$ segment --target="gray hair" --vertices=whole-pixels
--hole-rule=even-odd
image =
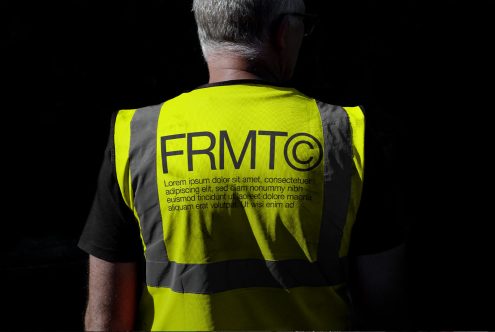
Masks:
[[[221,53],[228,53],[238,55],[248,59],[257,59],[262,55],[264,47],[269,40],[272,23],[283,13],[300,11],[304,10],[304,0],[193,0],[193,10],[197,25],[199,39],[205,58]]]

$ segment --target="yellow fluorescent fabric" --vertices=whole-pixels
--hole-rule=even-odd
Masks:
[[[304,259],[312,262],[316,260],[322,209],[323,171],[323,138],[320,114],[314,101],[291,89],[259,86],[233,85],[195,90],[165,103],[159,117],[157,135],[157,179],[165,242],[168,259],[177,263],[198,264],[250,258],[269,260]],[[197,154],[190,152],[204,150]]]
[[[130,166],[129,154],[131,141],[131,123],[136,111],[135,109],[131,110],[120,110],[115,118],[114,131],[114,143],[115,159],[116,175],[118,184],[125,203],[133,212],[140,227],[139,217],[134,207],[134,198],[131,181]],[[146,250],[146,245],[141,234],[140,234],[144,250]]]
[[[134,210],[133,206],[133,202],[130,172],[129,169],[129,156],[131,133],[131,122],[136,110],[122,110],[117,113],[115,121],[114,130],[115,160],[115,163],[117,179],[124,201],[131,210]]]
[[[348,114],[352,130],[353,154],[353,158],[355,166],[358,172],[360,178],[363,180],[364,164],[364,147],[365,125],[364,115],[360,107],[344,107],[344,109]]]
[[[313,330],[345,330],[349,328],[349,321],[348,304],[341,298],[345,298],[343,284],[330,287],[298,287],[287,290],[271,288],[256,288],[238,289],[209,295],[177,293],[165,288],[146,287],[140,308],[147,308],[139,315],[143,321],[141,327],[145,330],[198,331],[227,330],[307,330],[309,326]]]

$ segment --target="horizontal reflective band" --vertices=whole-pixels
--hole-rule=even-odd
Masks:
[[[345,275],[341,272],[346,270],[346,259],[342,258],[339,265],[332,268],[324,267],[318,262],[313,263],[301,260],[267,261],[254,259],[227,261],[205,264],[180,264],[172,262],[153,262],[147,261],[146,265],[147,269],[146,277],[148,286],[169,288],[176,292],[186,293],[209,294],[241,288],[260,287],[291,288],[304,286],[309,287],[330,286],[345,282]],[[323,270],[328,271],[323,274]]]

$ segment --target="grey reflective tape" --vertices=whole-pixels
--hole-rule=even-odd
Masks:
[[[156,147],[158,119],[162,104],[139,109],[136,111],[131,123],[130,168],[132,186],[134,194],[134,204],[140,220],[143,239],[146,245],[146,260],[153,261],[164,262],[168,261],[163,234],[161,214],[158,193],[158,187],[156,173]]]
[[[147,261],[147,282],[148,286],[169,288],[176,292],[186,293],[209,294],[241,288],[260,287],[268,287],[289,289],[295,287],[318,287],[335,285],[344,282],[344,276],[339,269],[334,269],[331,273],[322,275],[322,264],[301,260],[268,261],[253,259],[235,260],[204,264],[180,264],[172,262],[164,263]]]
[[[339,259],[339,254],[342,237],[347,218],[348,208],[350,200],[351,190],[352,169],[353,165],[352,154],[352,142],[350,121],[346,112],[342,107],[332,105],[321,102],[317,102],[317,106],[320,111],[323,127],[325,160],[324,175],[325,180],[324,185],[324,197],[322,217],[318,250],[318,261],[325,262],[322,266],[324,275],[332,274],[334,269],[347,271],[346,260]]]

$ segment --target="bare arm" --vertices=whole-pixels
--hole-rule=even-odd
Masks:
[[[409,326],[407,311],[407,295],[405,273],[405,246],[404,244],[387,251],[371,255],[366,255],[354,257],[351,261],[351,270],[350,292],[354,310],[355,318],[353,329],[372,330],[400,330],[407,329]]]
[[[89,264],[89,287],[88,302],[85,315],[85,331],[129,331],[134,328],[134,324],[136,308],[137,280],[137,263],[113,263],[105,261],[90,255]]]

